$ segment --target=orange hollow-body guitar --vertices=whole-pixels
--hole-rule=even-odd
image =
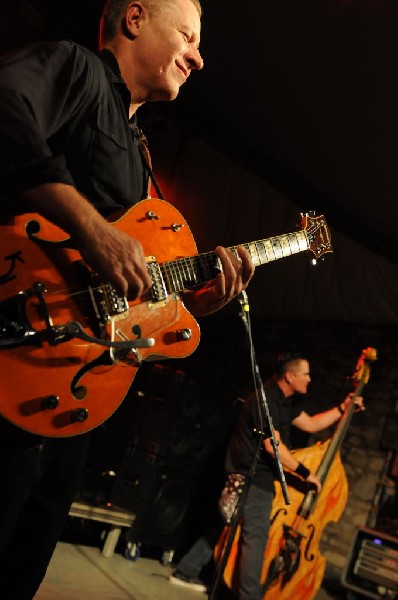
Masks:
[[[220,267],[217,256],[214,252],[199,254],[187,222],[173,206],[163,200],[150,199],[139,202],[112,225],[138,239],[142,243],[153,285],[149,293],[134,301],[119,296],[109,284],[90,271],[63,231],[36,214],[18,216],[0,226],[0,414],[16,425],[30,432],[51,437],[65,437],[84,433],[105,421],[121,403],[142,361],[187,357],[197,348],[200,336],[199,326],[181,300],[181,291],[199,286],[215,277]],[[317,258],[326,252],[331,252],[330,234],[323,216],[314,217],[302,216],[302,230],[268,239],[245,244],[256,266],[309,249]]]

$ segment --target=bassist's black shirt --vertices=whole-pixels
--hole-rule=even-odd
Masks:
[[[19,197],[19,192],[46,183],[61,183],[73,185],[82,193],[105,215],[135,203],[146,196],[147,176],[134,133],[137,129],[135,119],[129,122],[128,115],[130,93],[121,77],[117,62],[113,54],[106,50],[97,54],[68,40],[25,47],[0,59],[0,212],[12,207],[12,212],[22,213],[26,209]]]
[[[238,421],[227,450],[225,466],[227,473],[239,473],[247,476],[249,472],[258,447],[259,455],[252,484],[267,490],[273,490],[273,482],[276,474],[275,461],[264,449],[261,435],[255,432],[268,432],[266,416],[259,411],[256,394],[252,393],[247,399],[241,410]],[[293,396],[286,398],[277,383],[275,379],[270,379],[264,385],[265,394],[274,429],[278,430],[282,440],[287,447],[291,448],[290,435],[291,421],[298,417],[302,410],[297,397]]]

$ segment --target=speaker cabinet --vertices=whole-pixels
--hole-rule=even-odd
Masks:
[[[223,466],[226,447],[239,407],[237,400],[220,396],[207,387],[193,382],[182,372],[160,364],[154,364],[144,370],[135,380],[121,407],[103,426],[94,432],[85,480],[80,495],[90,502],[115,505],[135,514],[134,524],[130,532],[130,539],[167,549],[183,549],[213,516],[223,479]]]
[[[342,577],[342,582],[345,587],[366,597],[376,599],[385,598],[396,599],[398,592],[398,539],[371,529],[359,528],[354,541],[348,563]]]
[[[172,461],[159,458],[155,455],[136,448],[130,448],[129,455],[124,458],[121,471],[114,484],[110,502],[127,508],[135,514],[134,523],[128,534],[128,540],[158,547],[164,550],[178,550],[188,544],[192,535],[192,518],[200,510],[206,490],[204,481],[197,470],[190,470],[179,465]]]
[[[182,372],[157,364],[152,369],[144,390],[135,400],[135,415],[131,432],[130,445],[143,451],[156,454],[160,459],[167,459],[194,468],[200,467],[224,443],[236,416],[233,403],[230,398],[226,399],[207,388],[192,381]]]
[[[152,369],[142,393],[135,398],[135,415],[131,431],[131,436],[114,483],[110,499],[112,503],[135,513],[136,517],[128,537],[132,541],[157,546],[167,550],[178,550],[187,546],[208,522],[209,518],[204,512],[216,511],[216,503],[223,480],[223,467],[225,451],[231,429],[236,419],[237,402],[218,397],[210,391],[189,380],[184,373],[156,364]]]

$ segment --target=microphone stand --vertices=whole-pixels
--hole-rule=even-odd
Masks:
[[[240,300],[239,301],[242,306],[241,316],[246,332],[251,355],[252,368],[257,392],[261,397],[261,401],[267,420],[268,429],[267,434],[271,439],[271,443],[274,449],[274,456],[276,463],[285,503],[289,506],[290,502],[286,481],[279,454],[278,447],[278,441],[276,440],[275,433],[270,413],[258,364],[252,340],[250,317],[249,310],[250,312],[248,297],[246,291],[242,291]]]
[[[268,430],[274,450],[276,461],[284,498],[286,504],[290,504],[290,499],[288,493],[286,482],[278,451],[278,442],[275,437],[273,425],[266,398],[252,340],[249,310],[250,310],[247,293],[243,290],[239,301],[242,307],[240,315],[242,318],[246,330],[251,357],[251,361],[255,380],[255,386],[258,392],[261,390],[261,397],[268,424]],[[211,600],[216,600],[216,592],[226,565],[233,543],[243,510],[251,480],[254,475],[261,444],[259,445],[249,473],[246,479],[242,493],[239,498],[235,512],[227,529],[226,535],[222,546],[219,551],[219,556],[217,559],[217,569],[212,584],[208,598]],[[262,436],[264,432],[259,432]]]

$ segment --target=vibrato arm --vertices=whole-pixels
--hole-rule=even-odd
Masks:
[[[119,342],[102,340],[93,336],[91,336],[85,333],[79,322],[72,321],[65,325],[65,331],[68,336],[72,338],[78,338],[83,340],[89,342],[104,346],[121,350],[130,350],[141,347],[150,347],[154,346],[155,342],[154,338],[145,338]]]

